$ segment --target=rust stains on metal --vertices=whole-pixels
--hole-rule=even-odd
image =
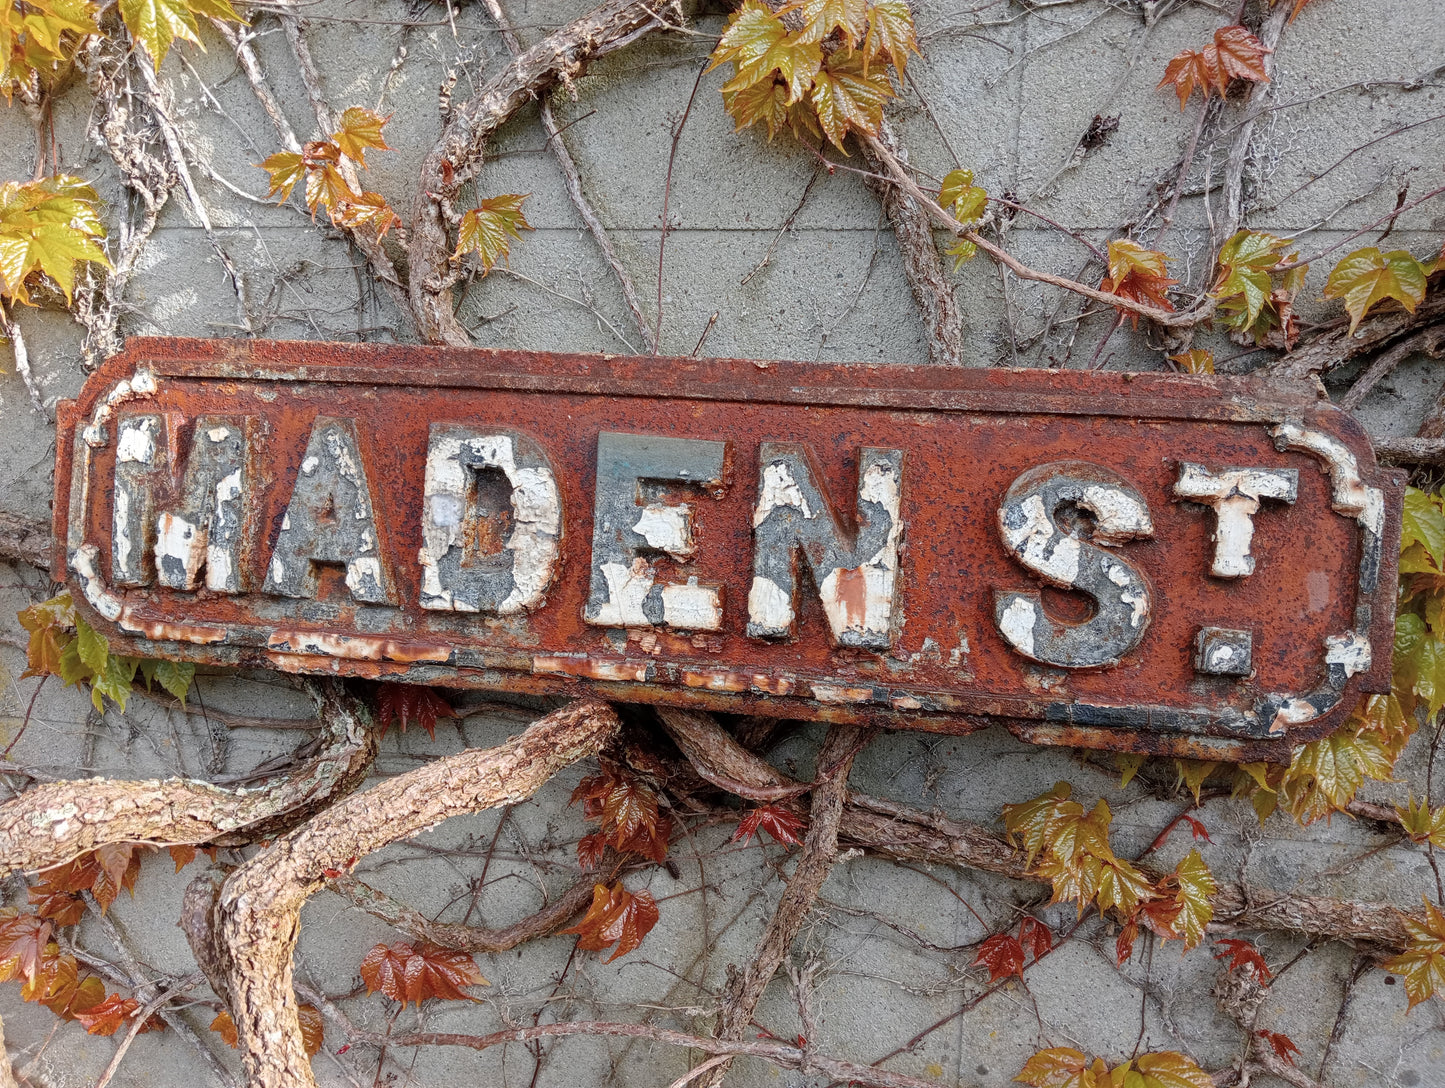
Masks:
[[[55,564],[118,650],[151,656],[530,692],[591,689],[611,698],[962,733],[999,718],[1027,740],[1236,760],[1271,758],[1334,727],[1362,692],[1388,689],[1401,479],[1379,469],[1358,425],[1307,391],[1246,379],[632,358],[362,345],[136,339],[60,411]]]

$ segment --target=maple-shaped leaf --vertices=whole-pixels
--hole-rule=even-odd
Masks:
[[[470,252],[476,253],[485,277],[499,260],[505,261],[509,256],[511,239],[521,240],[521,230],[533,230],[522,211],[522,204],[530,194],[504,194],[482,200],[478,206],[463,215],[458,231],[458,243],[454,257]]]
[[[194,861],[198,852],[196,846],[188,844],[167,846],[167,851],[175,866],[175,872],[180,872],[182,868]]]
[[[1260,981],[1268,981],[1272,975],[1263,957],[1255,945],[1248,940],[1229,938],[1216,940],[1216,944],[1224,950],[1215,954],[1214,958],[1221,960],[1229,959],[1228,970],[1241,970],[1245,968],[1252,970]]]
[[[1352,721],[1348,721],[1333,733],[1297,748],[1281,785],[1281,793],[1294,817],[1302,823],[1308,823],[1342,809],[1354,796],[1366,777],[1388,781],[1393,771],[1394,757],[1378,735],[1359,729]]]
[[[28,183],[8,182],[0,186],[0,295],[29,305],[28,279],[36,272],[50,279],[63,292],[68,305],[73,295],[76,262],[88,262],[110,267],[110,261],[96,240],[106,235],[98,210],[99,196],[92,187],[76,176],[60,175]]]
[[[1069,816],[1082,811],[1082,807],[1071,801],[1072,785],[1066,781],[1058,781],[1052,789],[1026,802],[1005,804],[1001,808],[1009,838],[1022,835],[1030,866]]]
[[[401,733],[405,733],[410,725],[420,725],[434,740],[436,723],[439,718],[454,719],[458,716],[449,703],[430,687],[401,683],[381,683],[377,690],[377,723],[383,738],[394,720]]]
[[[190,662],[176,662],[167,660],[143,659],[140,662],[140,671],[145,681],[147,690],[151,690],[154,683],[159,683],[164,690],[184,706],[189,689],[194,679],[196,665]]]
[[[1218,58],[1219,78],[1216,84],[1222,95],[1227,89],[1227,84],[1232,77],[1260,83],[1269,83],[1269,77],[1264,66],[1264,58],[1271,53],[1255,35],[1241,25],[1229,25],[1215,31],[1214,44]]]
[[[816,111],[820,126],[830,141],[842,151],[847,132],[876,136],[881,128],[883,104],[895,93],[886,74],[880,67],[866,72],[860,55],[843,58],[835,53],[824,64],[815,79],[810,100]]]
[[[981,218],[987,203],[987,191],[974,184],[973,172],[965,169],[955,169],[946,174],[940,186],[939,204],[963,224],[974,224]]]
[[[1425,898],[1425,922],[1421,922],[1411,915],[1400,912],[1408,937],[1408,944],[1403,952],[1383,962],[1382,969],[1400,975],[1404,983],[1410,1008],[1436,994],[1445,994],[1445,917],[1429,900]]]
[[[96,6],[88,0],[26,0],[24,5],[8,2],[0,6],[0,91],[10,100],[15,89],[39,87],[44,90],[56,89],[69,70],[77,50],[88,37],[98,32]]]
[[[118,994],[112,994],[103,1001],[89,1008],[76,1013],[74,1018],[82,1024],[87,1032],[94,1035],[111,1036],[123,1027],[128,1027],[128,1022],[141,1009],[141,1003],[136,998],[123,998]],[[164,1022],[152,1014],[141,1027],[140,1034],[164,1029]]]
[[[1200,794],[1204,781],[1219,768],[1219,763],[1215,761],[1207,761],[1188,759],[1175,759],[1174,763],[1179,775],[1179,781],[1189,789],[1197,806],[1200,802]]]
[[[1440,497],[1413,487],[1406,487],[1402,513],[1402,535],[1401,544],[1402,554],[1413,544],[1420,545],[1433,564],[1434,571],[1445,570],[1445,515],[1440,504]],[[26,614],[22,613],[22,624]]]
[[[1036,961],[1051,950],[1053,946],[1053,933],[1048,926],[1031,915],[1025,915],[1020,923],[1019,934],[1019,943]]]
[[[323,161],[315,165],[308,163],[305,178],[305,198],[308,209],[314,217],[319,208],[324,208],[334,220],[339,207],[356,195],[339,168],[330,162]]]
[[[1132,914],[1139,906],[1141,902],[1154,897],[1153,885],[1143,873],[1129,862],[1113,857],[1110,850],[1110,861],[1101,860],[1095,899],[1100,910],[1116,909],[1125,914]],[[1104,807],[1104,802],[1100,800],[1099,805]]]
[[[672,829],[671,817],[661,812],[654,823],[642,823],[632,835],[614,841],[614,847],[621,853],[636,853],[660,865],[666,860]]]
[[[583,837],[577,844],[577,854],[579,866],[585,871],[589,872],[595,869],[601,861],[608,846],[608,838],[606,834],[599,831]]]
[[[1214,1082],[1210,1075],[1188,1057],[1178,1052],[1167,1051],[1141,1054],[1111,1071],[1111,1088],[1214,1088]]]
[[[1024,948],[1011,934],[1003,933],[990,935],[981,943],[974,965],[987,967],[990,975],[989,982],[992,984],[1013,975],[1022,975],[1025,958]]]
[[[1413,842],[1422,843],[1429,842],[1436,846],[1445,847],[1445,807],[1432,809],[1427,802],[1421,802],[1417,805],[1411,791],[1408,798],[1408,807],[1396,805],[1395,809],[1403,829]]]
[[[1294,1055],[1301,1054],[1300,1050],[1287,1034],[1264,1030],[1256,1030],[1255,1035],[1264,1040],[1280,1059],[1292,1066],[1295,1065]]]
[[[218,1034],[229,1047],[236,1048],[239,1042],[238,1031],[233,1019],[228,1010],[222,1009],[209,1024],[209,1030]]]
[[[134,844],[126,843],[104,845],[92,853],[95,863],[90,889],[103,913],[114,902],[122,889],[133,895],[135,883],[140,871],[141,853]]]
[[[775,841],[787,845],[796,845],[800,842],[799,833],[804,830],[805,822],[800,816],[781,806],[768,804],[753,809],[742,818],[732,838],[733,842],[742,842],[744,846],[748,845],[755,834],[764,831]]]
[[[906,0],[872,0],[867,9],[868,28],[863,45],[865,69],[873,61],[886,56],[902,75],[905,71],[909,52],[921,54],[915,32],[913,16]]]
[[[1135,302],[1166,311],[1174,311],[1174,306],[1167,296],[1168,288],[1180,282],[1166,275],[1165,263],[1169,258],[1161,252],[1150,250],[1128,239],[1115,239],[1108,243],[1108,271],[1101,284],[1101,290]],[[1131,315],[1136,326],[1138,315]],[[1129,312],[1120,309],[1121,314]]]
[[[288,200],[296,185],[306,177],[306,160],[301,152],[284,151],[273,154],[258,165],[270,174],[270,186],[267,194],[268,198],[278,196],[282,203]]]
[[[1342,259],[1330,273],[1323,293],[1325,297],[1341,299],[1351,319],[1350,334],[1354,334],[1360,322],[1373,306],[1382,301],[1395,300],[1412,314],[1425,295],[1428,275],[1426,268],[1408,251],[1396,250],[1385,253],[1372,246],[1354,251]]]
[[[1215,357],[1213,352],[1207,349],[1194,348],[1179,354],[1168,356],[1169,360],[1177,364],[1184,372],[1192,374],[1206,374],[1211,375],[1215,373]]]
[[[800,35],[804,41],[821,42],[836,29],[841,30],[844,49],[851,50],[856,42],[863,37],[867,26],[868,12],[867,0],[801,0],[782,9],[783,13],[798,12],[806,23]]]
[[[730,91],[731,84],[723,88],[724,109],[734,119],[736,132],[761,122],[766,125],[770,140],[791,121],[788,85],[774,76]]]
[[[642,828],[655,826],[659,815],[658,800],[655,792],[635,778],[619,777],[613,781],[603,800],[601,818],[603,831],[614,831],[618,843],[633,836]]]
[[[52,923],[34,914],[23,913],[0,918],[0,981],[18,978],[29,984],[34,983],[41,969],[42,961],[46,957],[47,947],[51,945]]]
[[[1203,50],[1185,49],[1167,62],[1163,76],[1156,89],[1160,89],[1173,84],[1182,112],[1194,90],[1198,88],[1205,99],[1209,98],[1216,80],[1217,56],[1210,46]]]
[[[753,0],[743,7],[731,21],[713,54],[710,69],[730,59],[734,65],[734,76],[722,87],[725,99],[753,88],[769,86],[777,76],[787,88],[786,104],[800,101],[810,88],[822,62],[822,49],[816,40],[804,40],[801,35],[788,32],[781,19],[763,4]],[[736,118],[739,128],[746,127],[740,118]]]
[[[42,882],[28,889],[28,899],[36,914],[51,921],[58,927],[65,927],[77,924],[84,915],[85,903],[78,895],[45,882]]]
[[[377,238],[383,237],[392,227],[401,225],[401,219],[381,195],[370,191],[346,197],[333,212],[333,223],[349,229],[365,229],[375,233]]]
[[[58,675],[61,656],[66,645],[74,638],[75,614],[73,602],[69,592],[65,592],[22,610],[18,615],[19,623],[30,635],[27,648],[27,667],[21,677],[51,675]]]
[[[620,880],[609,887],[599,883],[594,886],[593,900],[587,912],[577,925],[559,932],[579,935],[577,949],[588,951],[601,951],[616,942],[616,949],[606,962],[610,962],[637,948],[659,919],[659,911],[651,894],[645,890],[633,893],[626,890]]]
[[[196,15],[241,23],[245,23],[226,0],[118,0],[119,11],[128,31],[133,39],[144,46],[157,72],[173,42],[179,37],[200,46]]]
[[[390,150],[382,136],[381,130],[390,118],[364,107],[352,106],[345,110],[340,119],[340,126],[331,138],[342,154],[365,168],[364,153],[367,149]]]
[[[391,945],[378,944],[367,953],[360,965],[361,977],[369,993],[380,992],[403,1005],[414,1001],[419,1007],[422,1001],[433,998],[444,1000],[477,1000],[462,992],[462,987],[487,984],[470,955],[430,945],[412,945],[404,942]]]
[[[1034,1088],[1109,1088],[1108,1071],[1103,1059],[1096,1059],[1091,1064],[1085,1054],[1072,1048],[1057,1047],[1038,1051],[1030,1057],[1014,1080]]]
[[[1270,273],[1283,263],[1282,250],[1288,244],[1286,240],[1267,233],[1240,230],[1222,245],[1218,259],[1219,271],[1211,293],[1220,300],[1239,299],[1244,316],[1243,325],[1253,325],[1273,290]]]
[[[1218,889],[1217,884],[1198,850],[1192,849],[1165,880],[1161,889],[1164,898],[1144,904],[1141,909],[1155,931],[1164,939],[1181,939],[1187,950],[1196,947],[1201,941],[1213,913],[1212,900]]]
[[[58,954],[58,946],[51,944],[46,948],[56,950],[57,954],[47,955],[42,961],[35,985],[22,990],[23,999],[35,1001],[45,1006],[62,1019],[75,1020],[78,1014],[96,1007],[105,999],[104,985],[98,977],[91,975],[80,978],[78,961],[68,953]]]

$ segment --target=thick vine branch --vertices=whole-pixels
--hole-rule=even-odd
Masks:
[[[237,845],[274,835],[354,790],[365,778],[375,758],[378,744],[368,709],[346,692],[340,680],[326,679],[311,684],[325,726],[319,749],[299,766],[243,788],[230,789],[193,779],[126,781],[103,778],[58,781],[35,786],[0,807],[0,865],[6,871],[33,871],[64,863],[85,852],[110,843]]]
[[[227,879],[213,908],[215,962],[210,969],[221,975],[251,1088],[311,1088],[316,1084],[304,1049],[293,991],[292,954],[298,935],[300,910],[307,899],[328,882],[327,870],[346,870],[359,858],[455,816],[523,801],[563,768],[598,751],[619,729],[617,717],[605,704],[584,699],[549,714],[532,724],[522,735],[490,750],[467,750],[390,779],[327,808],[250,860]]]
[[[516,58],[452,115],[438,142],[424,160],[420,171],[409,244],[409,289],[411,309],[425,341],[467,347],[470,338],[453,313],[451,289],[457,278],[452,266],[448,229],[449,208],[461,185],[475,175],[482,163],[482,152],[488,138],[524,104],[581,75],[590,61],[667,24],[657,17],[658,4],[644,0],[608,0],[589,13],[541,41]]]

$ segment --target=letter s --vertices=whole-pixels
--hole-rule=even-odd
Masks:
[[[1116,546],[1137,538],[1153,536],[1154,530],[1145,499],[1111,469],[1084,461],[1058,461],[1023,472],[1010,487],[998,512],[1003,544],[1017,561],[1050,584],[1087,593],[1097,604],[1096,614],[1082,623],[1063,623],[1044,613],[1038,591],[996,591],[995,618],[1002,637],[1020,654],[1045,664],[1067,668],[1096,668],[1116,665],[1121,656],[1137,646],[1147,629],[1151,612],[1151,590],[1141,571],[1127,560],[1096,545]],[[1059,509],[1070,503],[1094,514],[1093,543],[1061,528],[1056,519]]]

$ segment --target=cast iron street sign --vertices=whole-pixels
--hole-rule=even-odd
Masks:
[[[596,691],[609,698],[960,732],[997,717],[1029,740],[1235,760],[1275,755],[1338,724],[1362,693],[1388,690],[1401,480],[1378,469],[1361,428],[1309,391],[1242,379],[568,355],[347,344],[136,339],[60,411],[54,562],[116,649],[140,655],[526,692]]]

